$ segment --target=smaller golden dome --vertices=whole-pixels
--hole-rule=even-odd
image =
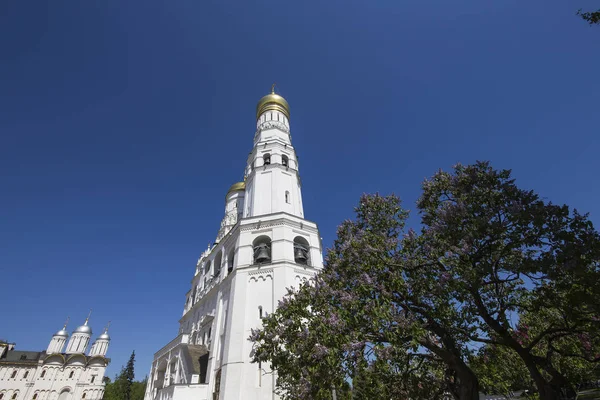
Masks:
[[[226,196],[233,192],[240,191],[245,191],[245,182],[238,182],[234,184],[229,188],[229,189]]]
[[[272,110],[282,112],[289,120],[290,116],[290,110],[288,102],[281,96],[275,93],[274,89],[275,85],[272,85],[271,93],[261,98],[257,105],[256,114],[257,120],[264,112]]]

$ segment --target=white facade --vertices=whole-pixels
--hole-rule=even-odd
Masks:
[[[275,376],[262,365],[251,363],[252,344],[248,339],[251,328],[260,327],[262,317],[274,311],[278,301],[284,296],[287,287],[298,286],[299,282],[310,277],[323,267],[321,241],[316,224],[304,219],[301,190],[297,158],[291,142],[289,126],[289,107],[284,99],[273,93],[262,98],[257,108],[257,128],[252,151],[247,160],[244,182],[235,183],[226,194],[225,215],[215,243],[202,254],[196,265],[191,287],[187,294],[178,336],[155,354],[149,377],[145,400],[206,400],[210,399],[241,400],[261,400],[279,398],[273,393]]]
[[[85,324],[79,327],[74,331],[69,344],[72,350],[80,350],[67,353],[63,352],[68,335],[64,328],[53,335],[47,350],[42,352],[30,351],[19,351],[14,349],[14,344],[8,343],[0,343],[0,400],[101,400],[104,392],[104,385],[103,380],[106,368],[110,360],[105,357],[110,339],[106,331],[96,341],[102,343],[102,350],[86,356],[85,352],[92,332],[86,320]]]

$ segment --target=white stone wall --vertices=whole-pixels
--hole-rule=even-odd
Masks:
[[[85,333],[73,332],[68,342],[66,352],[71,354],[78,353],[85,353],[87,349],[90,339],[90,335]]]
[[[89,353],[90,356],[104,356],[107,354],[109,343],[109,341],[105,339],[97,339],[92,346]]]
[[[62,353],[64,347],[66,342],[67,338],[63,336],[53,336],[49,345],[46,351],[48,354],[57,353]]]
[[[86,360],[83,356],[77,355],[66,358],[61,354],[50,356],[31,366],[16,363],[12,365],[4,364],[0,366],[0,394],[2,394],[2,400],[38,400],[58,400],[62,396],[61,400],[76,400],[83,399],[85,393],[85,400],[100,400],[104,392],[104,384],[102,383],[106,368],[106,360],[102,358]],[[94,383],[90,382],[94,375]]]

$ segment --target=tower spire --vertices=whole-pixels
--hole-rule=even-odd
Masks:
[[[275,94],[275,89],[276,83],[273,83],[271,89],[271,94]]]
[[[66,328],[68,324],[70,318],[68,315],[67,318],[64,324],[63,329],[64,330],[66,330]]]
[[[110,320],[109,320],[105,328],[104,333],[107,333],[109,329],[111,322]]]
[[[92,312],[92,309],[90,309],[89,313],[85,321],[84,325],[87,325]]]

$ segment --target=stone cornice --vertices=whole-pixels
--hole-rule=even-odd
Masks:
[[[313,268],[310,269],[312,270],[304,270],[295,268],[293,272],[313,277],[318,271],[317,269]]]
[[[260,216],[252,217],[259,219],[258,221],[245,224],[243,222],[240,227],[240,231],[244,232],[249,231],[257,230],[265,228],[270,228],[278,226],[287,226],[309,232],[318,234],[318,229],[313,223],[307,222],[307,223],[295,221],[292,219],[285,216],[292,214],[282,213],[277,214],[286,214],[283,217],[272,220],[260,220]],[[263,216],[268,218],[268,215]]]

